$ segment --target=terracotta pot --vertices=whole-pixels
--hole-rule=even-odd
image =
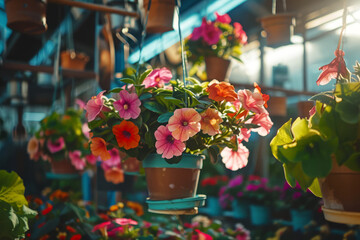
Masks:
[[[78,173],[78,172],[72,164],[70,160],[71,159],[65,159],[63,160],[59,160],[61,161],[56,160],[52,160],[51,163],[51,167],[52,173],[59,174],[71,174]]]
[[[202,167],[202,157],[197,155],[183,154],[182,159],[178,164],[168,164],[160,155],[152,154],[143,161],[143,167],[145,168],[145,172],[149,195],[150,200],[167,200],[180,199],[192,197],[195,197],[199,179],[200,170]]]
[[[229,66],[230,64],[230,60],[224,59],[219,57],[211,56],[207,56],[205,57],[206,69],[207,77],[208,81],[210,81],[214,79],[216,79],[219,81],[225,81],[225,80],[227,77]]]
[[[283,117],[287,115],[287,98],[285,97],[272,96],[274,97],[270,97],[270,98],[267,104],[268,104],[268,108],[267,109],[270,115],[270,116],[274,116]]]
[[[62,51],[60,55],[61,61],[61,67],[66,69],[79,70],[84,70],[85,68],[85,66],[89,60],[89,57],[82,53],[76,53],[73,51]]]
[[[285,13],[281,14],[271,15],[260,19],[262,27],[263,27],[267,34],[267,45],[271,47],[277,47],[291,43],[290,39],[293,34],[293,30],[295,23],[294,16],[291,14],[286,14]]]
[[[146,28],[147,33],[161,33],[173,30],[173,21],[175,5],[175,1],[173,0],[152,0],[151,2],[150,11],[148,16],[148,20]],[[145,12],[146,14],[148,8],[149,0],[144,0],[144,6]]]
[[[302,118],[309,117],[309,112],[314,105],[314,102],[312,101],[300,101],[300,103],[299,101],[297,105],[298,111],[298,116]]]
[[[5,7],[7,18],[7,27],[19,32],[27,34],[41,34],[47,30],[46,15],[46,0],[5,0]]]
[[[333,167],[329,175],[325,178],[319,180],[324,203],[324,207],[327,209],[344,211],[351,212],[358,212],[360,217],[360,172],[353,171],[345,166],[339,166],[335,160],[333,160]],[[327,220],[327,216],[325,213],[325,217]]]

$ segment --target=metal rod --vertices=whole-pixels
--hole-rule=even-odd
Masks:
[[[23,63],[11,61],[5,61],[1,66],[0,64],[0,69],[15,70],[27,71],[36,72],[41,72],[46,73],[53,74],[54,71],[52,66],[38,66],[30,65],[26,63]],[[62,75],[65,77],[71,77],[79,79],[95,79],[97,75],[96,74],[95,72],[91,71],[85,71],[66,69],[62,68]]]
[[[136,12],[131,12],[120,9],[119,8],[111,7],[99,4],[88,3],[75,1],[69,0],[48,0],[48,2],[56,4],[66,5],[70,6],[77,7],[94,11],[98,11],[108,13],[112,13],[121,15],[134,17],[139,18],[139,14]]]

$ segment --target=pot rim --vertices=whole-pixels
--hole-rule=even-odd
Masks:
[[[185,154],[187,153],[183,154],[182,153],[182,158],[180,162],[174,164],[170,164],[163,159],[160,154],[151,154],[142,161],[142,164],[144,168],[179,168],[198,169],[202,169],[204,156],[202,155]]]

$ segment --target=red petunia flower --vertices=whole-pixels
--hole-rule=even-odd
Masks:
[[[316,81],[317,85],[325,85],[331,81],[331,79],[337,79],[340,74],[344,77],[347,77],[348,73],[346,66],[346,64],[344,58],[343,58],[345,54],[342,50],[337,49],[334,53],[336,57],[336,58],[331,61],[332,62],[319,68],[319,70],[323,71],[319,76],[318,80]]]

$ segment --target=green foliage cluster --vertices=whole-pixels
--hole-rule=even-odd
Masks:
[[[291,119],[287,122],[279,129],[277,134],[270,143],[273,155],[283,164],[286,180],[294,188],[297,181],[304,191],[308,188],[317,196],[321,196],[318,179],[325,177],[329,174],[335,162],[339,165],[344,165],[355,171],[360,171],[360,73],[360,65],[356,62],[354,77],[342,78],[337,83],[333,92],[326,92],[318,94],[309,100],[316,100],[315,114],[308,118],[303,119],[299,118],[292,123]]]

